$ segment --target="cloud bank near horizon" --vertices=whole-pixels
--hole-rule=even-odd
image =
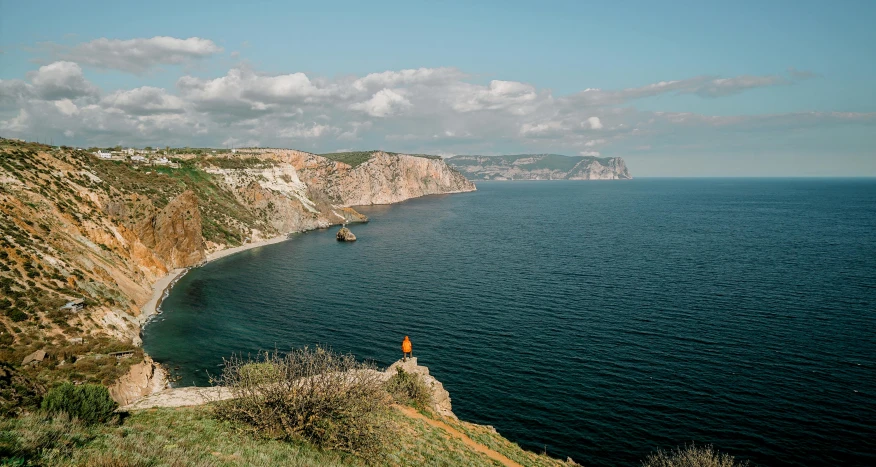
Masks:
[[[106,91],[88,79],[83,69],[114,70],[142,77],[169,65],[186,65],[222,55],[225,50],[209,39],[160,37],[123,40],[102,38],[72,46],[41,44],[52,60],[21,78],[0,80],[0,135],[33,139],[51,137],[78,145],[226,146],[231,145],[289,147],[326,152],[340,148],[380,148],[441,154],[521,152],[528,150],[593,155],[626,155],[630,152],[670,151],[698,145],[706,152],[717,145],[738,144],[751,134],[751,145],[762,144],[764,131],[780,140],[790,133],[828,127],[876,124],[876,113],[844,112],[802,112],[766,115],[721,116],[636,109],[637,100],[659,96],[694,96],[704,99],[724,99],[757,89],[794,85],[818,75],[794,69],[771,75],[695,76],[622,89],[585,88],[579,92],[561,96],[530,83],[500,79],[485,81],[453,67],[391,70],[359,76],[325,78],[300,72],[269,74],[240,63],[219,76],[203,77],[183,71],[172,87],[144,86]]]

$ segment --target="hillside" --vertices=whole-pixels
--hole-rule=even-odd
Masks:
[[[632,178],[622,158],[601,158],[586,156],[566,156],[554,154],[522,154],[518,155],[490,156],[461,155],[446,159],[447,163],[462,173],[470,180],[611,180]]]
[[[142,308],[152,294],[153,284],[173,269],[197,265],[213,252],[294,232],[368,220],[350,206],[391,203],[423,195],[475,190],[474,185],[440,160],[378,152],[358,167],[295,150],[251,150],[246,154],[180,155],[175,163],[160,165],[138,164],[128,160],[104,160],[80,150],[0,139],[0,306],[0,358],[18,362],[28,353],[56,341],[59,346],[93,336],[108,336],[119,342],[137,342]],[[61,310],[65,302],[83,300],[71,309]]]

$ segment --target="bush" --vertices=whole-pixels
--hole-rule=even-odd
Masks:
[[[215,404],[214,411],[219,418],[246,423],[269,437],[285,439],[303,439],[322,448],[343,450],[367,459],[380,459],[393,437],[392,427],[386,416],[392,400],[384,389],[378,372],[371,366],[356,361],[352,355],[343,355],[318,347],[312,349],[304,347],[280,356],[278,352],[261,354],[255,362],[236,357],[226,360],[222,374],[212,383],[230,388],[235,398]]]
[[[13,309],[6,312],[7,316],[14,322],[19,322],[24,321],[28,319],[28,314],[18,309]]]
[[[69,382],[65,382],[60,385],[48,391],[43,400],[41,406],[43,410],[51,414],[65,413],[82,421],[87,424],[104,423],[112,417],[118,405],[110,396],[108,389],[104,386],[95,384],[85,384],[77,386]]]
[[[716,451],[711,445],[701,446],[696,446],[693,444],[678,447],[669,452],[660,450],[648,456],[642,463],[642,467],[728,467],[745,466],[749,465],[747,461],[741,462],[736,462],[733,456]]]
[[[386,384],[386,391],[398,402],[406,405],[410,405],[423,410],[431,405],[431,393],[419,375],[406,372],[402,367],[397,367],[397,373],[390,378]]]

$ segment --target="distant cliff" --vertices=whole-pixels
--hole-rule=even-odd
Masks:
[[[446,159],[447,163],[459,171],[471,180],[612,180],[632,178],[622,158],[601,158],[585,156],[576,156],[572,157],[554,154],[522,154],[520,155],[492,156],[461,155]]]
[[[425,195],[475,190],[473,183],[439,159],[378,152],[368,153],[354,165],[300,151],[261,149],[239,154],[179,155],[175,165],[147,165],[125,160],[103,160],[83,151],[0,139],[0,335],[15,335],[31,326],[72,337],[98,331],[123,339],[135,337],[140,329],[136,318],[152,294],[152,285],[170,270],[199,264],[211,252],[285,234],[367,219],[350,206],[391,203]],[[85,299],[85,309],[78,313],[59,313],[58,308],[71,299]]]

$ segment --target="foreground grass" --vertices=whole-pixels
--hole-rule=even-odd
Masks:
[[[328,466],[356,465],[361,463],[354,457],[334,452],[322,452],[308,445],[260,438],[230,423],[213,419],[205,408],[151,410],[132,415],[117,425],[86,426],[62,416],[47,421],[38,414],[0,421],[0,458],[6,458],[0,465],[76,465],[91,466],[102,465],[125,466],[235,466],[239,465],[272,466],[278,465],[301,466],[323,465]]]
[[[103,465],[124,466],[279,466],[353,466],[366,465],[362,459],[345,453],[320,450],[308,443],[267,439],[256,434],[245,426],[214,419],[208,406],[176,409],[157,409],[135,413],[116,424],[87,426],[63,416],[47,419],[40,415],[32,414],[0,421],[0,465],[93,466]],[[390,421],[397,426],[399,437],[379,463],[389,465],[447,465],[496,466],[494,462],[451,437],[443,430],[409,418],[396,411],[389,413]],[[524,451],[487,428],[460,422],[453,425],[465,426],[479,435],[478,441],[490,441],[495,449],[524,465],[563,465],[560,461]]]

